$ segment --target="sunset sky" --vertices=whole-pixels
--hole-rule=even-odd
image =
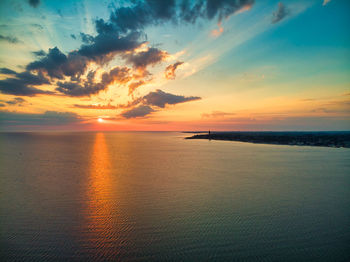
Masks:
[[[350,0],[321,0],[299,1],[220,0],[104,1],[77,1],[1,0],[0,5],[0,131],[65,130],[250,130],[350,130]]]

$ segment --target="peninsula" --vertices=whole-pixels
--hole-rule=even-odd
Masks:
[[[234,132],[212,132],[206,133],[200,132],[190,137],[186,137],[186,139],[201,139],[218,140],[235,141],[255,143],[268,144],[288,145],[309,146],[332,147],[339,147],[350,148],[350,131],[330,131],[314,132],[308,131],[298,132],[294,131],[278,132],[267,131],[263,132],[242,132],[236,131]],[[190,133],[197,133],[195,132],[187,132]]]

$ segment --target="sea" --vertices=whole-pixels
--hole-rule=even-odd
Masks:
[[[188,134],[177,132],[25,132],[21,133],[0,133],[0,261],[350,261],[350,149],[321,147],[269,145],[227,141],[191,140],[184,139]]]

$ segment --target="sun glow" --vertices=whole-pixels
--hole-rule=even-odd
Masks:
[[[102,124],[103,120],[102,118],[98,118],[97,120],[100,124],[101,122]]]

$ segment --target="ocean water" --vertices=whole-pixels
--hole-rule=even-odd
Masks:
[[[83,133],[0,133],[0,261],[350,261],[350,149],[267,145],[222,141],[184,140],[185,134],[168,132],[89,132]]]

